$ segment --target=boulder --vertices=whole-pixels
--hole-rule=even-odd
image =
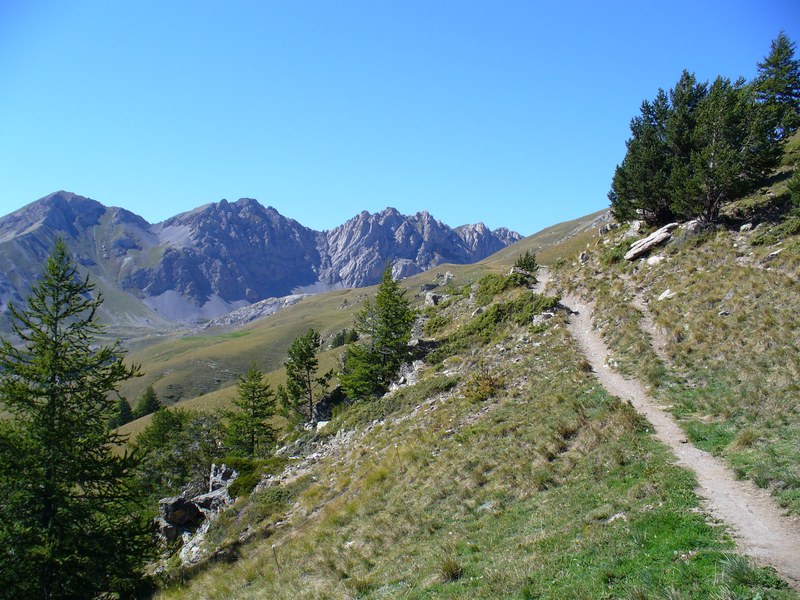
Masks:
[[[645,254],[652,248],[670,240],[672,236],[671,231],[677,227],[679,223],[671,223],[657,230],[646,237],[634,242],[629,250],[624,257],[627,260],[633,260]]]
[[[668,287],[665,291],[660,294],[657,300],[660,301],[673,298],[676,294],[676,293],[671,291]]]
[[[528,278],[532,279],[536,279],[535,274],[528,271],[524,269],[514,266],[509,270],[509,276],[515,275],[519,275]]]
[[[176,526],[166,521],[163,517],[159,516],[154,519],[154,522],[157,536],[160,537],[165,544],[171,544],[181,537],[181,530]]]
[[[779,256],[784,250],[784,248],[781,248],[777,250],[772,252],[765,258],[765,262],[767,262],[773,260]]]
[[[634,237],[638,236],[641,230],[642,226],[642,221],[635,220],[630,222],[628,230],[624,233],[625,237]]]
[[[226,487],[222,487],[208,493],[197,496],[192,499],[192,502],[202,509],[218,512],[222,508],[233,503],[233,499],[230,496]]]
[[[702,225],[698,220],[694,219],[689,221],[683,225],[683,229],[686,233],[691,234],[696,234],[702,230]]]
[[[437,306],[442,299],[442,297],[440,294],[436,294],[432,292],[427,292],[425,298],[425,306]]]

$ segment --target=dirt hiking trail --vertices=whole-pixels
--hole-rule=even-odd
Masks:
[[[573,312],[569,325],[570,332],[578,342],[599,381],[609,393],[631,403],[636,410],[647,418],[653,426],[657,438],[671,448],[679,465],[691,470],[696,476],[698,483],[697,493],[705,500],[705,507],[711,515],[729,527],[739,551],[752,557],[760,564],[773,566],[780,576],[796,590],[800,590],[800,519],[785,516],[766,490],[759,489],[749,481],[737,480],[732,470],[718,458],[693,446],[672,416],[652,399],[638,380],[627,379],[609,368],[606,362],[609,351],[599,333],[594,329],[591,318],[593,306],[573,296],[563,296],[561,303]],[[546,274],[541,283],[545,285],[548,278]]]

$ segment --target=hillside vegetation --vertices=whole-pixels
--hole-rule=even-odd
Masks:
[[[797,597],[773,573],[736,554],[724,528],[709,522],[694,491],[694,480],[653,437],[647,421],[601,388],[565,327],[568,316],[551,297],[483,275],[507,272],[517,256],[537,245],[532,237],[472,268],[462,268],[439,306],[424,309],[426,335],[435,341],[434,351],[418,366],[418,380],[374,401],[341,407],[326,428],[297,437],[284,452],[290,464],[221,516],[208,534],[207,561],[193,567],[172,566],[162,598],[374,598],[603,597],[672,598]],[[742,475],[774,488],[784,505],[797,512],[797,320],[797,236],[784,237],[777,246],[746,246],[751,264],[740,266],[734,242],[776,230],[767,224],[752,234],[720,230],[668,245],[665,260],[651,267],[607,259],[626,230],[617,228],[601,238],[595,229],[568,227],[550,248],[536,248],[556,265],[547,294],[574,288],[595,299],[616,367],[649,382],[658,398],[671,401],[693,441],[724,454]],[[652,318],[666,339],[664,361],[643,325],[644,313],[636,307],[642,295],[654,309]],[[670,285],[679,295],[657,305],[655,298]],[[728,315],[719,317],[719,304],[731,288],[741,292],[726,299]],[[709,265],[722,270],[723,278],[707,276]],[[787,249],[763,265],[762,261],[780,247]],[[755,479],[761,467],[767,479]]]

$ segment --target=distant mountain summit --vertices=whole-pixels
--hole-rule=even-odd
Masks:
[[[522,238],[519,234],[504,228],[491,231],[482,223],[451,228],[424,212],[407,217],[391,207],[373,215],[364,211],[338,227],[322,232],[313,230],[250,198],[208,204],[153,225],[128,210],[107,206],[79,195],[61,191],[50,195],[0,219],[0,309],[4,311],[9,300],[23,300],[57,237],[63,237],[79,262],[91,275],[106,297],[106,316],[115,324],[165,326],[174,322],[191,323],[213,318],[264,299],[297,293],[376,284],[388,261],[396,277],[412,275],[445,262],[463,264],[477,261]]]

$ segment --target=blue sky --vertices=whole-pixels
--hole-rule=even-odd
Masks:
[[[315,229],[332,228],[360,211],[393,206],[405,213],[427,210],[450,225],[482,221],[491,227],[508,226],[525,234],[603,208],[614,167],[624,156],[629,121],[643,100],[674,84],[684,67],[702,78],[752,76],[780,29],[800,41],[800,2],[781,0],[685,2],[354,1],[88,1],[0,0],[0,215],[8,213],[60,188],[131,210],[153,222],[222,198],[252,197]]]

